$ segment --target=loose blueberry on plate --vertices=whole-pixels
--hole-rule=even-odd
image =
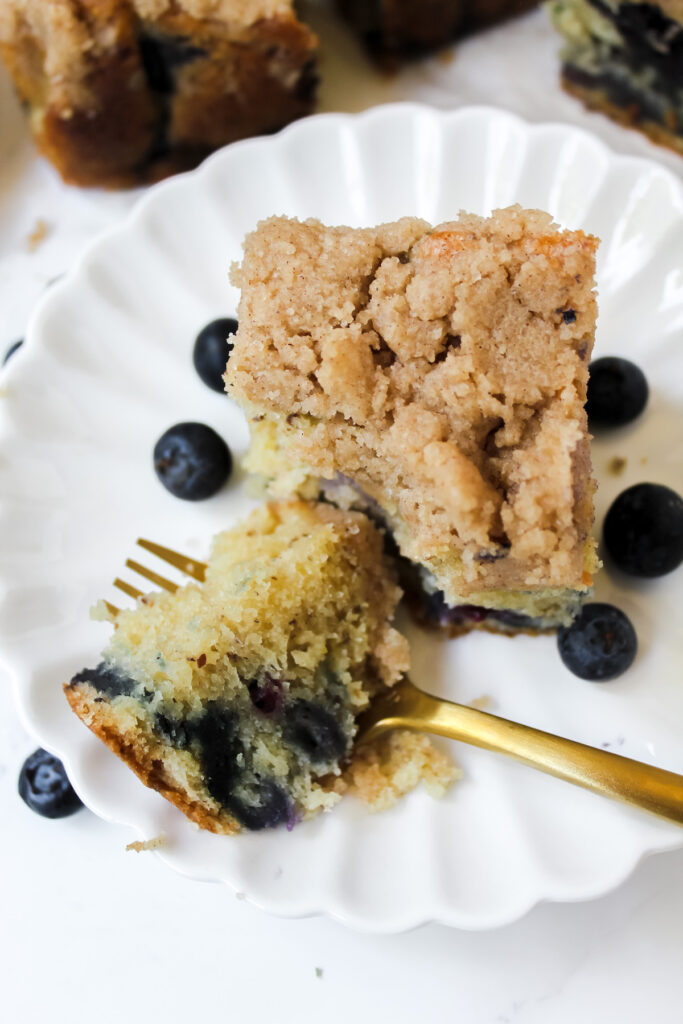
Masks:
[[[25,760],[19,776],[18,793],[30,809],[42,816],[52,819],[68,816],[79,810],[83,805],[70,783],[63,765],[60,760],[40,747]]]
[[[209,323],[198,334],[194,344],[193,355],[194,366],[199,376],[206,385],[217,392],[224,393],[225,389],[223,378],[233,345],[228,339],[229,335],[236,333],[238,326],[237,320],[233,318],[220,318]]]
[[[585,680],[603,682],[616,678],[628,669],[634,660],[637,650],[637,637],[630,619],[619,609],[607,603],[590,603],[585,605],[569,627],[561,627],[557,634],[558,649],[564,665],[574,674]]]
[[[210,427],[202,423],[188,422],[174,425],[165,432],[157,442],[154,449],[154,466],[158,477],[164,486],[175,496],[182,499],[196,501],[211,497],[220,489],[229,477],[232,467],[232,459],[229,449],[221,437]]]
[[[621,426],[632,422],[644,409],[648,399],[649,390],[646,378],[640,368],[627,359],[616,357],[603,357],[590,363],[586,408],[590,426]]]
[[[19,339],[10,345],[5,354],[3,360],[3,365],[8,362],[8,361],[23,344],[23,339]]]
[[[615,500],[608,511],[603,528],[604,543],[614,563],[623,571],[635,576],[649,578],[661,576],[677,568],[683,561],[683,498],[667,486],[649,483],[642,483],[633,486],[622,492]]]

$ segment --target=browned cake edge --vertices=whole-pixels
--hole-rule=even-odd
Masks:
[[[97,699],[97,690],[84,684],[76,686],[64,684],[63,689],[69,705],[82,722],[112,751],[128,766],[147,787],[158,792],[201,828],[216,834],[231,835],[240,832],[240,827],[233,817],[223,812],[212,813],[200,802],[191,799],[185,790],[177,788],[167,776],[163,761],[163,744],[157,741],[150,732],[143,733],[150,751],[144,751],[141,743],[132,741],[121,733],[108,702]]]
[[[561,77],[562,85],[566,92],[583,102],[586,107],[604,114],[624,126],[638,131],[645,135],[653,142],[683,155],[683,137],[668,129],[660,123],[640,118],[632,107],[621,107],[611,101],[605,90],[599,87],[591,87],[572,81],[564,72]]]

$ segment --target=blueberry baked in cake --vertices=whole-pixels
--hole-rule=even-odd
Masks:
[[[341,507],[363,509],[379,523],[400,553],[404,581],[422,618],[455,633],[478,626],[511,632],[549,630],[571,621],[590,587],[597,560],[591,530],[593,486],[584,402],[596,315],[594,284],[596,239],[579,231],[560,230],[544,212],[511,207],[484,219],[470,214],[435,228],[412,217],[374,228],[331,227],[279,217],[263,221],[245,240],[242,265],[233,269],[233,282],[240,287],[239,326],[225,377],[229,391],[247,413],[252,440],[245,467],[264,479],[271,493],[323,498]]]
[[[316,38],[295,16],[291,0],[19,0],[2,0],[0,7],[0,52],[30,113],[30,124],[39,148],[53,162],[66,181],[82,185],[124,186],[154,179],[193,166],[215,148],[245,136],[272,131],[311,111],[316,83],[314,68]]]
[[[454,766],[423,736],[401,731],[354,751],[358,716],[374,696],[398,681],[409,665],[408,643],[390,624],[400,593],[382,549],[382,537],[363,514],[302,502],[280,502],[260,507],[241,525],[216,537],[203,584],[192,583],[173,593],[153,593],[140,598],[136,608],[118,613],[112,638],[97,667],[79,672],[64,689],[74,712],[149,785],[160,792],[203,828],[224,834],[294,823],[329,808],[350,788],[377,810],[388,806],[421,780],[438,796],[455,776]]]
[[[433,0],[337,0],[337,7],[361,37],[372,54],[385,64],[391,65],[400,59],[445,45],[455,38],[519,14],[535,6],[539,0]]]
[[[552,0],[548,7],[553,22],[564,37],[562,79],[564,87],[591,107],[602,111],[624,124],[640,129],[654,141],[683,153],[683,4],[678,0],[664,0],[658,3],[631,3],[618,0]]]

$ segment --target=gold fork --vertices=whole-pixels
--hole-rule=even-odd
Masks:
[[[391,729],[404,728],[433,733],[506,755],[525,764],[592,791],[639,807],[683,826],[683,776],[648,764],[498,717],[486,712],[429,695],[406,679],[375,700],[359,721],[358,744],[366,742]],[[197,581],[203,582],[207,564],[141,537],[138,545]],[[156,586],[174,593],[179,585],[129,558],[125,565]],[[143,597],[143,592],[117,577],[113,584],[132,598]],[[116,606],[105,602],[113,617],[120,612]]]

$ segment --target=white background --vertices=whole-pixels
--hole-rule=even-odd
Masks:
[[[432,926],[404,935],[384,937],[357,934],[326,920],[287,921],[270,918],[217,885],[194,883],[171,874],[152,854],[124,851],[132,835],[85,812],[54,823],[34,816],[15,795],[21,761],[35,746],[14,714],[9,686],[0,688],[0,1014],[9,1023],[148,1021],[325,1021],[456,1021],[468,1024],[604,1022],[678,1024],[683,1020],[683,851],[649,858],[619,890],[589,904],[541,906],[517,923],[490,933],[465,933]],[[467,42],[451,53],[420,63],[389,80],[374,74],[350,38],[313,10],[327,46],[320,109],[357,110],[377,102],[413,97],[448,107],[476,101],[504,106],[532,120],[563,120],[589,127],[618,151],[655,157],[681,175],[683,161],[594,115],[587,114],[557,88],[556,40],[540,13]],[[0,352],[22,333],[32,306],[49,280],[67,268],[85,240],[124,214],[134,197],[66,189],[33,151],[6,79],[0,76]],[[47,238],[34,253],[26,240],[40,218],[48,224]]]

